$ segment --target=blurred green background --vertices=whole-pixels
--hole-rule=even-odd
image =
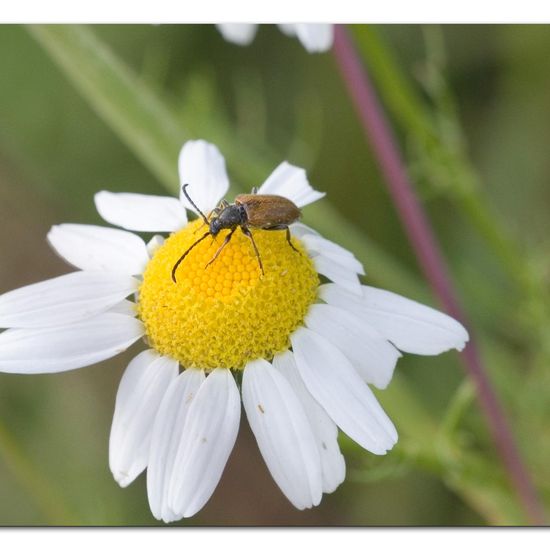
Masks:
[[[329,206],[313,207],[305,220],[356,252],[365,265],[368,282],[435,305],[415,261],[330,53],[313,55],[272,26],[262,26],[251,46],[244,48],[226,43],[213,25],[34,27],[1,25],[0,36],[0,293],[70,271],[47,246],[44,236],[54,222],[102,223],[94,209],[93,194],[102,189],[160,194],[177,191],[177,149],[189,137],[214,140],[226,156],[235,193],[260,183],[282,159],[307,168],[313,186],[328,193]],[[433,223],[493,383],[505,405],[523,459],[543,502],[550,499],[549,297],[550,113],[550,28],[546,26],[354,26],[352,32],[390,116],[411,175]],[[370,455],[342,436],[348,471],[345,483],[312,511],[298,512],[285,500],[268,473],[245,420],[236,445],[215,495],[197,516],[180,524],[209,525],[448,525],[523,524],[527,521],[507,480],[456,352],[436,357],[404,356],[388,390],[377,393],[400,432],[400,442],[386,458]],[[124,491],[114,482],[108,468],[108,438],[117,386],[125,366],[137,349],[93,367],[54,375],[0,375],[0,525],[158,525],[149,512],[143,475]]]

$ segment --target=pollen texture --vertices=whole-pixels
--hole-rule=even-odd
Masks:
[[[262,275],[251,241],[238,228],[234,233],[232,239],[213,263],[206,267],[227,236],[228,231],[222,231],[214,240],[210,235],[188,253],[176,272],[177,283],[171,279],[172,268],[180,256],[207,230],[198,219],[169,237],[155,253],[145,271],[139,293],[138,309],[150,345],[161,354],[177,359],[184,368],[195,367],[209,369],[219,367],[242,369],[248,361],[258,358],[271,359],[274,354],[289,347],[289,336],[302,322],[309,307],[316,299],[319,280],[315,268],[297,239],[291,239],[298,252],[294,251],[286,241],[285,231],[252,230],[266,274]]]

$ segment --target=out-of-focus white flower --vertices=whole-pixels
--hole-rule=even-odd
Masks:
[[[296,36],[309,53],[315,53],[328,51],[332,47],[333,41],[333,24],[315,24],[297,23],[295,24],[278,24],[279,28],[286,34],[290,36]],[[226,23],[216,25],[225,39],[233,43],[244,46],[250,44],[253,40],[257,31],[258,25],[245,23]]]

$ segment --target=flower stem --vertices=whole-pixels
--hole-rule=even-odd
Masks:
[[[524,247],[513,238],[508,228],[494,211],[492,203],[485,198],[479,178],[466,155],[463,133],[457,118],[455,100],[445,82],[441,60],[435,70],[439,71],[438,80],[445,91],[439,90],[440,97],[434,97],[434,90],[430,91],[436,110],[442,110],[441,102],[445,103],[446,112],[445,131],[451,134],[450,139],[440,136],[436,121],[438,114],[434,117],[426,109],[420,98],[407,79],[403,78],[396,61],[381,39],[376,29],[371,26],[361,25],[354,34],[359,53],[363,59],[368,59],[371,76],[385,102],[387,109],[400,120],[406,130],[413,135],[421,156],[435,158],[434,163],[447,166],[445,181],[441,183],[444,193],[460,207],[464,215],[491,249],[491,254],[495,255],[502,267],[527,295],[541,297],[540,286],[530,268]],[[430,25],[424,29],[432,35],[441,32],[436,26]],[[440,50],[432,55],[445,56],[440,43]]]
[[[334,54],[343,79],[357,111],[366,136],[370,142],[396,208],[422,270],[433,291],[449,314],[464,322],[465,317],[454,290],[446,265],[427,217],[414,191],[397,148],[393,135],[367,73],[345,28],[341,25],[336,25],[335,31]],[[497,449],[508,474],[510,481],[518,495],[531,524],[544,524],[544,512],[521,459],[502,408],[481,362],[477,346],[472,338],[462,354],[461,359],[467,372],[475,383],[479,404],[486,417]]]

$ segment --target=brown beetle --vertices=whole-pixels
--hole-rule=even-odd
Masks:
[[[291,242],[289,225],[297,221],[301,213],[299,208],[291,201],[284,197],[276,195],[259,195],[254,187],[251,194],[241,194],[236,197],[233,205],[224,200],[211,212],[208,219],[191,199],[186,190],[187,183],[182,188],[184,194],[200,215],[209,230],[189,247],[173,266],[172,273],[172,280],[176,282],[176,270],[191,250],[209,235],[215,237],[222,229],[230,229],[230,231],[210,261],[206,264],[205,269],[214,262],[224,248],[230,241],[233,234],[238,227],[251,240],[262,274],[264,274],[263,266],[259,252],[249,227],[267,230],[286,230],[286,240],[293,250],[300,253]]]

